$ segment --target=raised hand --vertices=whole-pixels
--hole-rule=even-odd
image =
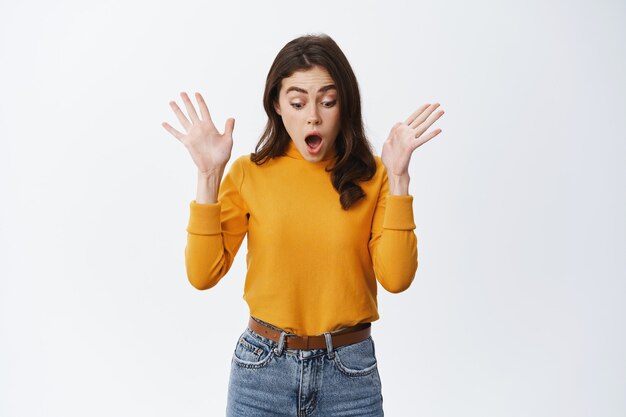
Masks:
[[[195,92],[195,97],[198,103],[202,118],[199,117],[191,101],[186,92],[180,92],[182,99],[191,120],[189,120],[174,101],[170,101],[170,106],[187,133],[183,134],[164,121],[161,125],[176,138],[185,145],[198,169],[200,174],[208,174],[212,171],[222,170],[230,158],[233,144],[232,133],[234,128],[235,118],[228,118],[223,135],[216,129],[204,100],[200,93]]]
[[[408,168],[411,156],[414,150],[440,133],[442,129],[436,129],[425,134],[426,130],[437,120],[444,114],[443,109],[433,114],[434,110],[441,104],[437,103],[431,104],[427,103],[420,107],[403,122],[396,123],[392,128],[388,137],[383,146],[381,158],[386,168],[391,181],[392,177],[408,177]]]

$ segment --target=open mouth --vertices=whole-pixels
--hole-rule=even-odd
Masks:
[[[323,141],[321,137],[317,135],[310,135],[305,138],[305,139],[308,149],[311,153],[316,153],[320,149],[322,142]]]

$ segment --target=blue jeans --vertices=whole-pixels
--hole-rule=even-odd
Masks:
[[[255,318],[258,321],[282,333],[278,342],[266,338],[248,328],[239,337],[232,356],[226,412],[227,417],[335,417],[344,416],[377,417],[384,416],[381,380],[378,371],[374,343],[371,336],[360,342],[333,348],[330,333],[326,333],[326,349],[301,350],[284,348],[284,339],[288,332]]]

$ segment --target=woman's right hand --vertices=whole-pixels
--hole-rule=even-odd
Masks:
[[[230,158],[233,144],[232,133],[234,128],[235,118],[228,118],[223,135],[218,131],[213,123],[208,109],[200,93],[194,93],[201,112],[202,119],[199,118],[189,96],[184,92],[180,92],[181,96],[191,120],[189,120],[174,101],[170,101],[170,106],[185,129],[187,133],[183,134],[164,121],[161,125],[176,138],[185,145],[198,169],[199,173],[207,175],[216,170],[222,171]]]

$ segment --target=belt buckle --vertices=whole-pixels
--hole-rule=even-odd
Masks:
[[[298,335],[293,333],[287,332],[285,332],[284,343],[284,348],[286,349],[290,348],[288,342],[290,337],[297,337]]]

